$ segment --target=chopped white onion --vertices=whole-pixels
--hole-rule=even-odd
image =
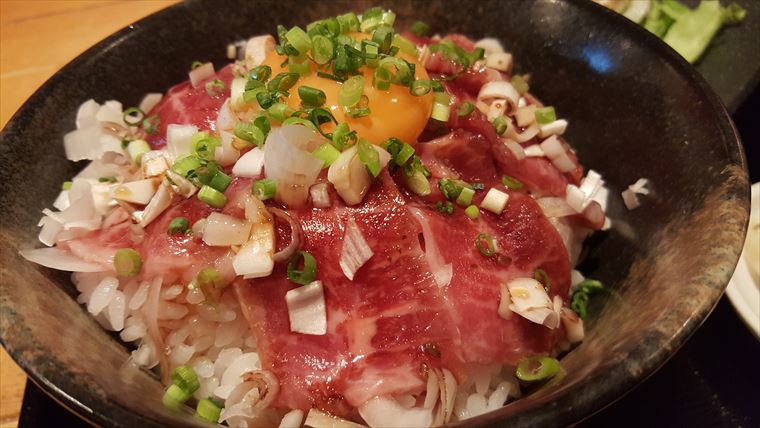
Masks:
[[[272,216],[261,201],[250,194],[246,200],[246,206],[245,211],[246,219],[252,223],[250,235],[247,241],[233,259],[233,268],[236,274],[248,279],[268,276],[272,273],[274,265],[275,236],[274,221]]]
[[[217,132],[224,131],[230,131],[234,128],[235,122],[235,118],[230,108],[231,102],[230,98],[227,98],[220,108],[218,112],[217,117],[215,124],[215,129]]]
[[[293,332],[312,335],[325,335],[327,326],[325,302],[322,281],[314,281],[304,286],[298,287],[287,292],[285,297],[288,310],[290,325],[290,330]]]
[[[544,152],[539,144],[534,144],[529,146],[524,149],[525,155],[527,157],[544,157],[546,156]]]
[[[489,55],[497,53],[503,53],[504,49],[502,45],[498,39],[492,38],[485,38],[478,40],[475,44],[475,48],[483,48],[486,55]]]
[[[213,64],[211,62],[207,62],[193,69],[189,73],[189,79],[193,87],[196,88],[204,81],[214,76],[215,72]]]
[[[563,173],[568,172],[576,168],[575,163],[571,160],[562,144],[557,138],[556,136],[552,135],[541,143],[540,142],[540,147],[558,170]]]
[[[546,138],[552,135],[562,135],[566,130],[568,123],[565,119],[559,119],[547,124],[540,125],[539,132],[539,138]]]
[[[98,110],[95,116],[98,121],[103,122],[111,122],[116,124],[120,126],[124,126],[126,125],[123,120],[123,114],[122,105],[120,102],[113,100],[109,100],[104,103]]]
[[[86,159],[92,160],[100,158],[103,152],[103,148],[100,139],[102,135],[102,129],[99,123],[93,123],[86,127],[72,131],[64,135],[64,148],[67,159],[73,161],[85,160]]]
[[[554,309],[554,304],[546,292],[542,284],[533,278],[517,278],[507,282],[507,287],[509,291],[512,303],[509,307],[512,311],[537,324],[542,324],[551,329],[559,327],[559,315]]]
[[[534,138],[538,134],[539,130],[538,124],[534,123],[524,129],[522,133],[517,133],[517,132],[514,126],[509,126],[506,133],[507,137],[519,143],[523,143],[528,141]]]
[[[512,303],[510,293],[508,288],[506,284],[500,284],[500,298],[498,307],[497,311],[500,317],[506,320],[510,320],[512,313],[510,307]]]
[[[536,109],[537,109],[535,105],[528,105],[530,106],[520,107],[516,110],[514,115],[517,125],[521,127],[526,127],[531,125],[535,123],[535,113]]]
[[[296,409],[290,411],[284,415],[280,423],[278,428],[300,428],[303,420],[304,414],[302,410]]]
[[[191,150],[191,139],[194,134],[198,132],[198,128],[193,125],[187,125],[169,124],[166,131],[167,139],[167,147],[169,154],[174,161],[183,156],[190,154]]]
[[[148,204],[157,190],[157,181],[153,179],[143,179],[114,185],[110,191],[110,196],[115,199],[142,205]]]
[[[492,121],[499,117],[503,116],[505,112],[507,105],[505,100],[498,99],[492,101],[487,111],[486,116],[489,121]]]
[[[153,221],[171,205],[173,194],[171,191],[171,186],[164,181],[161,184],[151,200],[142,212],[138,221],[141,227],[145,227]]]
[[[512,111],[517,105],[520,96],[516,89],[508,82],[504,81],[492,81],[483,85],[478,93],[477,100],[489,103],[485,100],[496,99],[503,99],[507,100],[511,107],[508,111]]]
[[[510,53],[500,52],[493,52],[495,53],[488,54],[485,59],[485,66],[504,72],[508,72],[512,67],[512,56]]]
[[[635,193],[645,195],[649,195],[650,191],[648,187],[649,180],[645,178],[639,178],[635,183],[629,186],[629,189]]]
[[[144,178],[149,178],[156,177],[164,173],[169,167],[169,165],[163,151],[157,150],[152,150],[143,154],[141,160],[141,167]]]
[[[163,96],[161,93],[149,93],[144,96],[139,105],[140,110],[142,110],[146,115],[150,113],[151,110],[162,100]]]
[[[215,150],[214,158],[221,166],[226,167],[235,164],[240,157],[240,153],[233,145],[234,136],[231,132],[224,131],[219,132],[221,142],[220,146],[216,147]]]
[[[578,213],[567,201],[565,198],[555,197],[544,197],[536,200],[546,217],[564,217]]]
[[[501,214],[508,201],[509,197],[507,193],[501,191],[495,188],[490,188],[485,197],[480,204],[481,208],[485,209],[494,213],[498,215]]]
[[[100,104],[93,100],[94,99],[90,99],[81,104],[77,112],[76,119],[76,125],[77,129],[85,128],[98,123],[98,121],[95,116],[100,108]]]
[[[69,190],[62,190],[59,194],[56,199],[53,203],[53,207],[61,211],[62,211],[69,207],[70,204],[69,199]]]
[[[251,222],[233,217],[222,213],[214,212],[208,216],[203,235],[203,241],[206,245],[213,246],[223,246],[242,245],[248,240],[251,230]]]
[[[282,262],[290,260],[300,246],[301,239],[303,232],[300,223],[294,219],[290,213],[284,210],[274,207],[269,208],[269,210],[272,214],[284,220],[289,224],[291,231],[291,241],[286,247],[274,254],[274,262]]]
[[[408,409],[399,404],[396,400],[383,396],[376,396],[358,407],[359,413],[368,425],[373,428],[379,427],[388,428],[417,427],[430,427],[433,421],[433,415],[431,409],[416,407]]]
[[[19,251],[20,255],[29,261],[53,269],[74,272],[102,272],[112,270],[112,267],[90,262],[86,262],[66,251],[64,251],[56,247],[47,248],[23,250]]]
[[[279,128],[275,128],[271,130],[267,137],[264,149],[265,156],[264,165],[267,177],[274,180],[277,186],[276,199],[285,203],[288,207],[297,208],[302,206],[307,202],[309,188],[314,183],[322,168],[324,161],[310,154],[314,149],[323,143],[324,138],[312,130],[302,125],[290,125]]]
[[[355,205],[361,202],[364,196],[368,191],[372,181],[371,177],[366,167],[359,158],[358,153],[358,149],[355,144],[354,146],[343,152],[328,170],[328,181],[332,183],[336,191],[347,205]],[[385,167],[390,159],[390,154],[386,151],[378,146],[373,145],[373,147],[378,153],[380,165],[381,169]]]
[[[453,266],[451,263],[447,263],[438,267],[438,268],[432,271],[433,276],[436,283],[439,287],[445,287],[449,285],[453,276]]]
[[[636,193],[629,188],[623,191],[621,195],[623,199],[625,205],[628,210],[632,210],[637,208],[640,206],[640,202]]]
[[[195,193],[197,189],[193,183],[184,177],[170,169],[165,172],[166,181],[171,185],[172,189],[175,193],[179,194],[186,198],[190,198]]]
[[[314,184],[310,189],[310,194],[313,206],[318,208],[322,208],[329,207],[331,204],[329,192],[329,184],[325,182]]]
[[[323,412],[315,408],[311,408],[303,425],[314,428],[367,428],[364,426]]]
[[[240,77],[236,77],[231,81],[230,88],[230,93],[229,104],[230,108],[236,111],[241,111],[245,109],[246,105],[245,101],[243,97],[245,90],[247,79]]]
[[[584,327],[583,320],[573,311],[563,306],[560,311],[560,316],[568,341],[572,343],[577,343],[582,341],[584,337]]]
[[[525,151],[521,145],[509,139],[503,139],[502,141],[505,146],[511,151],[515,158],[515,159],[520,160],[525,159],[526,155]]]
[[[38,226],[42,226],[38,238],[44,245],[51,247],[55,245],[57,236],[62,229],[63,231],[63,223],[62,223],[54,218],[46,215],[39,222]]]
[[[273,36],[269,35],[261,35],[249,39],[246,44],[245,51],[245,58],[251,62],[253,66],[260,65],[271,52],[274,51],[275,45],[275,40]]]
[[[244,154],[239,158],[233,167],[232,172],[235,176],[246,177],[260,177],[264,163],[264,151],[257,147],[255,147]]]
[[[339,264],[343,272],[348,279],[353,280],[356,273],[374,254],[365,239],[361,231],[353,218],[349,218],[346,224],[345,231]]]

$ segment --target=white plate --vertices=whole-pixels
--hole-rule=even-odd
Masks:
[[[760,282],[757,278],[757,273],[760,269],[760,182],[751,185],[751,209],[749,226],[750,230],[747,235],[747,240],[733,276],[730,281],[726,291],[729,299],[736,310],[757,338],[760,339]],[[752,274],[753,270],[755,274],[754,279]]]

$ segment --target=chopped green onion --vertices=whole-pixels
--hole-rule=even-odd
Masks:
[[[381,167],[378,152],[374,148],[373,144],[364,139],[360,139],[358,143],[358,155],[361,162],[365,165],[372,176],[376,177],[379,175]]]
[[[534,271],[533,278],[542,284],[548,293],[551,288],[551,280],[545,270],[539,268]]]
[[[250,79],[245,82],[244,90],[242,96],[244,103],[251,103],[256,100],[259,93],[266,91],[266,85],[258,80]]]
[[[203,268],[198,273],[193,283],[201,290],[205,298],[209,302],[215,302],[219,296],[217,289],[222,288],[221,277],[218,271],[213,268]]]
[[[301,76],[305,76],[311,73],[311,69],[310,63],[308,59],[298,60],[293,59],[297,57],[290,57],[288,64],[288,71],[299,74]]]
[[[518,362],[516,370],[516,377],[521,380],[527,382],[533,382],[548,379],[555,376],[560,370],[560,366],[559,361],[553,358],[544,356],[530,356],[522,359]]]
[[[496,254],[496,245],[493,237],[486,233],[481,233],[476,236],[475,243],[476,247],[481,254],[486,257],[490,257]]]
[[[440,81],[436,80],[432,80],[432,88],[434,92],[439,93],[444,92],[444,88]]]
[[[333,44],[330,39],[321,35],[317,35],[311,38],[312,46],[312,53],[315,63],[322,65],[328,63],[332,59],[334,55],[334,49]]]
[[[143,120],[143,129],[145,133],[149,134],[153,134],[157,131],[160,124],[160,118],[156,115],[152,115]]]
[[[221,145],[220,141],[217,137],[210,135],[206,131],[202,132],[198,132],[191,137],[191,151],[199,158],[209,160],[214,160],[215,148]]]
[[[470,205],[472,201],[475,191],[472,189],[465,187],[463,187],[460,193],[456,199],[457,204],[461,206],[466,207]]]
[[[318,131],[317,127],[310,121],[299,117],[291,116],[284,120],[282,123],[283,126],[294,124],[302,125],[314,130],[314,131]]]
[[[394,162],[399,166],[403,166],[414,154],[414,150],[412,146],[406,143],[403,143],[398,153],[394,158]]]
[[[300,76],[298,73],[288,72],[283,72],[278,74],[267,83],[267,90],[271,92],[284,92],[289,90],[293,86],[296,84]]]
[[[431,118],[440,122],[448,122],[450,115],[450,106],[446,104],[437,103],[434,103],[431,115]]]
[[[269,107],[267,111],[272,118],[280,122],[284,121],[288,117],[293,114],[295,110],[287,104],[282,102],[278,102]]]
[[[71,189],[73,182],[71,181],[64,181],[62,184],[62,190],[67,190]]]
[[[535,111],[535,117],[536,121],[540,124],[547,124],[552,122],[556,120],[556,116],[555,109],[551,106],[547,107],[541,108]]]
[[[478,218],[479,214],[479,210],[477,206],[473,205],[470,205],[464,210],[467,217],[473,220]]]
[[[473,183],[469,183],[469,187],[473,189],[474,190],[484,190],[484,183],[480,183],[474,182]]]
[[[288,264],[287,271],[287,275],[288,279],[295,283],[302,285],[306,285],[315,280],[317,271],[317,265],[316,260],[309,252],[303,251],[298,251],[291,259]],[[301,263],[303,259],[303,267],[299,270],[298,268]]]
[[[323,105],[326,101],[326,94],[322,90],[315,88],[307,86],[300,86],[298,89],[298,94],[302,101],[305,105],[318,107]]]
[[[270,78],[272,74],[272,70],[270,66],[266,65],[259,65],[251,70],[248,75],[249,80],[257,80],[261,82],[266,82]]]
[[[390,79],[391,83],[403,85],[405,86],[411,84],[414,78],[412,69],[409,63],[400,58],[388,56],[381,59],[378,64],[378,69],[386,70],[390,75]]]
[[[359,20],[355,13],[351,12],[345,14],[337,16],[337,20],[339,24],[341,34],[345,34],[351,32],[355,32],[359,30],[360,24]]]
[[[376,89],[381,90],[389,90],[391,83],[391,73],[387,70],[382,68],[378,68],[374,70],[373,79],[373,85]]]
[[[430,28],[430,26],[424,22],[420,21],[415,21],[417,22],[413,23],[410,29],[411,33],[418,37],[420,37],[424,36],[429,32]]]
[[[458,108],[457,109],[457,115],[460,117],[465,117],[470,115],[474,110],[474,106],[472,103],[468,102],[463,102],[465,103],[460,104]]]
[[[205,89],[207,94],[212,97],[215,97],[223,94],[225,89],[225,85],[223,81],[219,79],[214,79],[205,84]]]
[[[446,105],[448,106],[451,102],[451,96],[444,92],[439,92],[435,94],[434,95],[434,102]]]
[[[316,76],[332,80],[339,82],[344,82],[346,79],[343,77],[332,74],[319,71],[318,71]]]
[[[312,155],[324,161],[323,167],[328,167],[340,156],[341,152],[335,148],[332,144],[328,143],[324,143],[312,152]]]
[[[571,297],[571,309],[577,313],[581,319],[585,319],[587,315],[587,306],[590,296],[592,295],[601,293],[605,291],[603,284],[599,281],[591,279],[585,279],[575,286],[576,290]]]
[[[204,63],[196,60],[191,63],[191,70],[194,69],[195,69],[203,65]]]
[[[518,190],[523,188],[523,183],[515,178],[512,177],[507,175],[503,175],[501,180],[502,184],[506,187],[510,189]]]
[[[265,140],[265,136],[263,132],[257,127],[253,124],[249,123],[240,122],[235,125],[233,131],[234,135],[238,138],[252,144],[255,144],[259,146],[263,145]]]
[[[276,182],[272,179],[262,179],[255,181],[252,185],[252,194],[262,201],[266,200],[271,199],[275,196],[276,192]]]
[[[371,111],[368,105],[369,99],[367,95],[362,95],[358,103],[354,106],[346,110],[346,115],[353,118],[363,117],[369,115]]]
[[[456,200],[460,195],[463,189],[466,188],[465,183],[459,180],[449,179],[439,179],[438,186],[442,194],[446,199],[451,200]]]
[[[511,79],[511,84],[519,94],[519,95],[523,95],[529,91],[529,85],[525,76],[519,75],[513,75]]]
[[[358,76],[353,76],[345,81],[341,86],[338,92],[338,104],[344,107],[352,107],[358,103],[363,93],[365,83],[363,75],[356,75]]]
[[[188,219],[183,217],[175,217],[170,223],[168,227],[168,234],[173,235],[181,234],[186,233],[189,229],[190,225]]]
[[[222,410],[222,407],[210,398],[205,399],[199,400],[198,404],[196,408],[196,416],[206,421],[217,424]]]
[[[397,33],[393,37],[392,47],[393,46],[399,47],[400,51],[410,55],[417,56],[417,46],[413,42]]]
[[[123,112],[123,121],[129,126],[138,126],[145,117],[145,113],[139,108],[135,107],[130,107]]]
[[[419,80],[414,80],[410,86],[410,93],[415,96],[422,96],[428,94],[432,88],[432,84],[430,80],[426,80],[418,79]]]
[[[506,131],[508,128],[508,123],[506,119],[502,116],[500,116],[496,118],[492,121],[495,130],[498,135],[503,135]]]
[[[180,387],[172,383],[167,389],[164,394],[162,400],[164,406],[168,409],[175,411],[179,411],[187,400],[192,396],[192,392],[186,391]]]
[[[232,180],[230,176],[226,175],[223,171],[217,171],[212,177],[208,184],[211,187],[220,192],[224,193],[230,184]]]
[[[227,200],[226,196],[222,193],[212,187],[208,185],[203,185],[200,190],[198,194],[198,199],[210,206],[217,208],[222,208],[226,204]]]
[[[150,147],[146,141],[141,139],[128,142],[127,151],[130,157],[134,164],[139,165],[141,164],[141,159],[144,154],[151,150]]]
[[[285,34],[285,39],[286,37],[288,43],[294,47],[300,54],[304,54],[311,49],[311,42],[308,36],[304,30],[297,26],[295,26]]]
[[[355,131],[351,131],[347,123],[341,123],[336,126],[334,132],[333,130],[332,140],[338,150],[342,150],[343,148],[356,142],[357,137]]]
[[[115,270],[118,276],[126,277],[130,277],[138,275],[142,266],[142,261],[140,253],[133,249],[129,248],[121,248],[116,251],[113,260]]]
[[[188,177],[192,173],[196,171],[202,166],[201,162],[199,158],[193,155],[188,155],[183,157],[176,160],[172,166],[171,169],[175,172],[184,177]]]
[[[406,186],[414,193],[421,196],[426,196],[431,193],[431,189],[430,184],[424,173],[421,170],[413,169],[408,175],[405,170],[404,177]]]
[[[379,48],[379,52],[386,54],[388,53],[392,45],[394,32],[393,28],[385,26],[378,26],[373,32],[372,37],[372,41],[378,44]]]
[[[444,202],[438,201],[436,204],[436,210],[441,213],[448,214],[453,214],[453,210],[454,210],[453,204],[449,201]]]
[[[98,178],[98,182],[103,183],[115,183],[118,181],[116,177],[114,176],[104,176]]]
[[[200,388],[198,377],[194,369],[186,365],[177,366],[172,372],[171,375],[172,382],[186,392],[193,393]]]

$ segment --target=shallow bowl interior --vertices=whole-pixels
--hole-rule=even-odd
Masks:
[[[584,272],[614,289],[607,299],[594,306],[586,340],[562,360],[567,375],[526,398],[463,424],[561,425],[575,422],[615,400],[663,364],[702,322],[720,297],[738,258],[748,214],[748,187],[738,137],[724,108],[695,71],[657,39],[618,16],[591,3],[570,1],[406,1],[379,1],[397,12],[401,29],[421,17],[440,33],[460,32],[475,38],[498,37],[514,56],[518,72],[530,72],[533,92],[571,122],[566,135],[585,165],[602,173],[613,191],[609,213],[615,227],[592,238],[583,265]],[[275,23],[300,24],[348,10],[362,11],[371,3],[276,1],[190,1],[146,18],[93,47],[54,76],[22,108],[3,131],[0,147],[0,249],[3,257],[0,286],[0,337],[4,346],[35,382],[64,404],[95,423],[114,426],[199,425],[192,417],[170,414],[161,405],[162,386],[152,373],[120,369],[127,357],[127,349],[99,327],[74,300],[75,291],[66,274],[26,263],[17,250],[35,245],[40,211],[51,204],[61,183],[83,166],[65,161],[60,137],[73,127],[76,108],[87,99],[117,99],[134,106],[145,92],[162,91],[185,78],[189,63],[201,59],[223,64],[227,42],[262,33],[273,33]],[[626,211],[617,195],[640,176],[649,178],[653,192],[636,211]]]

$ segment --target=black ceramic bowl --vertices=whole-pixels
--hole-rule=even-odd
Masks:
[[[518,71],[531,72],[534,94],[552,104],[572,123],[566,135],[586,166],[601,171],[614,192],[609,213],[619,227],[593,237],[584,264],[585,271],[614,289],[612,297],[596,307],[585,341],[562,360],[568,376],[537,393],[465,424],[564,425],[578,421],[617,399],[661,366],[701,324],[719,299],[739,257],[748,215],[748,186],[741,149],[729,116],[714,94],[690,66],[656,38],[613,13],[588,2],[562,1],[430,1],[415,3],[382,0],[378,3],[397,12],[400,28],[422,17],[438,32],[460,32],[474,37],[497,36],[515,56]],[[121,426],[198,425],[191,417],[178,417],[162,409],[162,387],[154,374],[138,371],[120,372],[128,349],[100,328],[73,299],[74,289],[66,273],[52,271],[23,261],[17,250],[35,245],[40,210],[52,203],[60,184],[83,166],[65,161],[60,136],[73,128],[77,106],[87,99],[117,99],[134,106],[145,92],[161,91],[186,78],[187,65],[200,58],[223,64],[226,43],[255,34],[275,32],[274,23],[301,24],[350,9],[364,10],[370,2],[298,2],[289,0],[253,2],[246,0],[234,2],[197,1],[181,4],[144,19],[95,46],[61,70],[27,102],[4,129],[0,149],[0,248],[2,252],[2,280],[0,286],[0,333],[3,345],[36,383],[65,405],[96,424]],[[654,191],[636,211],[626,211],[616,195],[639,177],[649,177]]]

